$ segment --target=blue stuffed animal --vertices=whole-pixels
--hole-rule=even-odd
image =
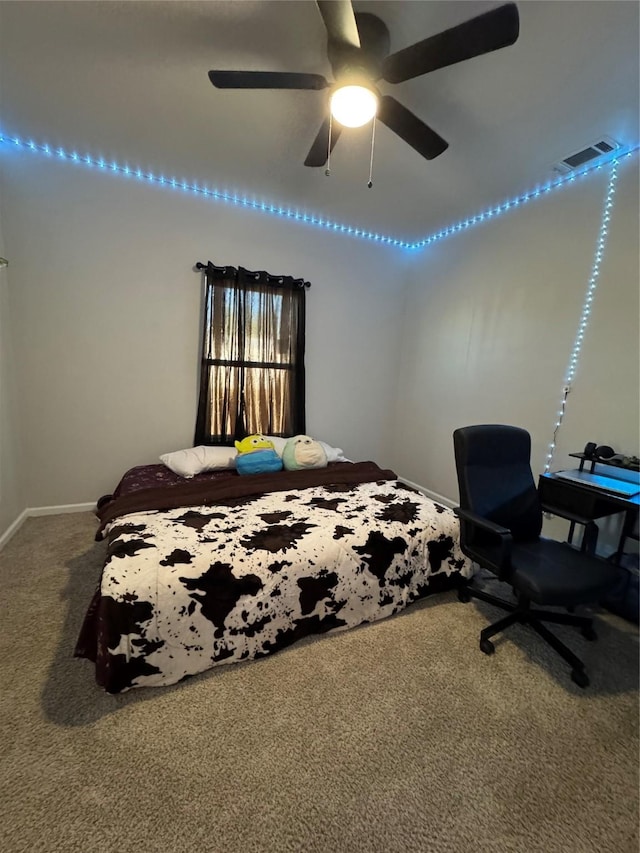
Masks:
[[[239,474],[244,475],[273,472],[282,470],[283,464],[274,447],[273,442],[258,434],[254,434],[244,438],[241,442],[235,441],[235,446],[237,451],[236,466]]]

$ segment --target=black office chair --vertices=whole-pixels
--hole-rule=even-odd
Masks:
[[[531,603],[545,606],[561,606],[571,609],[580,604],[593,604],[600,601],[616,580],[616,569],[604,561],[581,552],[569,545],[541,537],[542,511],[530,465],[531,439],[527,430],[507,425],[477,425],[456,429],[453,434],[455,457],[461,505],[454,510],[460,521],[461,550],[479,566],[487,569],[512,586],[518,603],[500,599],[466,582],[459,589],[460,601],[469,601],[473,596],[509,611],[508,615],[481,631],[480,648],[485,654],[493,654],[495,647],[489,638],[515,623],[527,623],[572,666],[571,679],[582,688],[588,686],[589,680],[582,661],[543,625],[541,621],[576,626],[587,640],[596,640],[591,618],[565,613],[531,609]]]

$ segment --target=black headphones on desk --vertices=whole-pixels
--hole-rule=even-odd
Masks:
[[[609,446],[605,445],[597,446],[595,442],[587,442],[583,452],[585,457],[590,460],[605,459],[609,459],[615,455],[615,451]]]

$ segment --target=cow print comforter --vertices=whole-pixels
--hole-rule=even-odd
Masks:
[[[308,634],[342,630],[393,615],[424,594],[452,586],[473,569],[458,547],[458,523],[452,511],[435,503],[369,462],[353,464],[373,466],[367,482],[350,482],[348,463],[339,465],[341,477],[318,471],[318,485],[290,488],[287,480],[276,480],[276,489],[216,500],[208,491],[206,503],[168,508],[129,511],[110,520],[103,529],[109,545],[99,588],[88,610],[75,654],[96,661],[96,681],[109,692],[117,693],[134,687],[168,685],[217,665],[265,656]],[[171,490],[173,505],[177,488]]]

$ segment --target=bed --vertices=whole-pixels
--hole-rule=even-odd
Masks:
[[[455,586],[472,574],[472,566],[458,548],[458,522],[451,510],[434,502],[399,480],[394,472],[370,462],[333,462],[323,469],[288,471],[242,477],[234,469],[203,473],[185,481],[163,465],[138,466],[126,472],[113,494],[100,499],[96,511],[100,524],[95,538],[107,540],[106,556],[99,585],[88,608],[74,654],[94,662],[96,682],[109,693],[117,693],[138,687],[169,685],[223,663],[232,663],[268,655],[310,634],[341,631],[395,614],[420,597]]]

